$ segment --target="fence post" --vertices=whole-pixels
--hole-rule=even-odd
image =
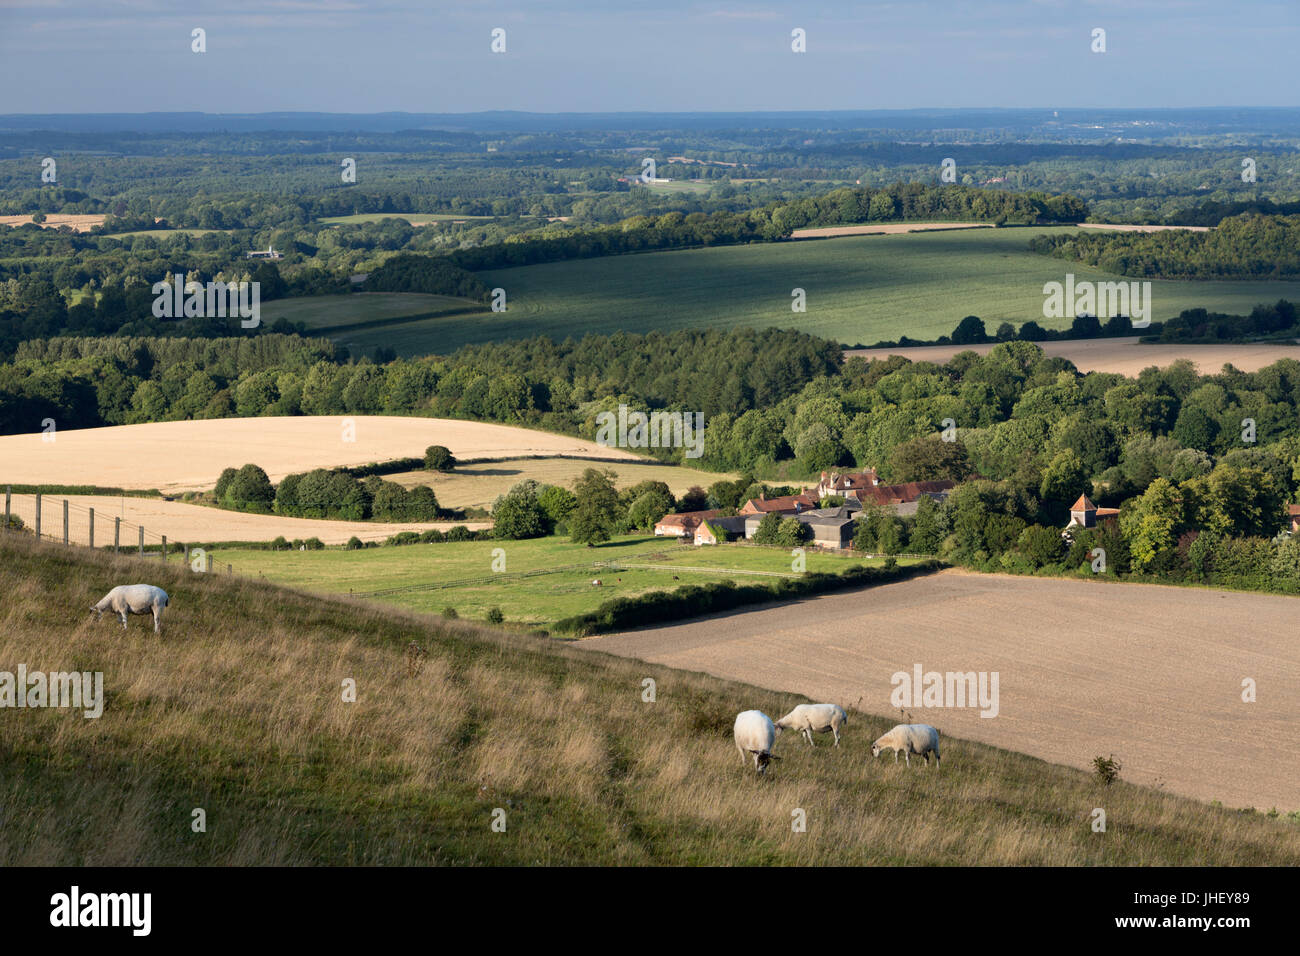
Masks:
[[[211,573],[213,569],[213,557],[209,552],[206,556],[206,569],[207,573]]]
[[[138,552],[140,557],[144,557],[144,530],[142,526],[138,526]]]
[[[233,574],[233,567],[232,563],[227,565],[228,574]]]
[[[7,533],[10,525],[11,503],[11,486],[6,486],[5,501],[5,518],[3,531]]]
[[[120,525],[121,521],[120,517],[116,516],[114,518],[114,553],[118,555],[120,544]]]
[[[88,509],[89,511],[89,548],[93,550],[94,546],[94,536],[95,518],[94,507]]]
[[[181,547],[183,569],[189,565],[189,552],[188,545],[182,542]]]
[[[39,541],[41,534],[41,493],[37,492],[35,496],[35,532],[37,540]]]
[[[167,539],[165,535],[163,535],[161,541],[162,539],[162,561],[164,564],[167,560]]]
[[[69,504],[66,498],[63,501],[63,542],[66,547],[69,543]]]

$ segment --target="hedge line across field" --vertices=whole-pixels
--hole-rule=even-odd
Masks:
[[[731,581],[686,586],[670,591],[655,591],[633,598],[618,598],[605,602],[593,611],[559,620],[553,631],[580,636],[617,631],[730,610],[744,605],[787,600],[843,589],[867,587],[904,580],[939,570],[948,565],[935,559],[900,567],[891,558],[883,568],[854,565],[838,573],[808,572],[798,577],[784,578],[770,584],[738,585]]]

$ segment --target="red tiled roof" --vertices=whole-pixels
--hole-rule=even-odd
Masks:
[[[859,490],[854,496],[864,503],[869,501],[879,505],[902,504],[919,500],[922,496],[948,491],[955,487],[956,483],[950,480],[941,480],[937,481],[921,481],[892,485],[881,485]]]
[[[749,513],[792,512],[816,508],[817,502],[805,494],[769,498],[757,498],[747,501],[742,510]]]
[[[1071,507],[1070,511],[1095,511],[1096,507],[1084,493],[1079,498]]]

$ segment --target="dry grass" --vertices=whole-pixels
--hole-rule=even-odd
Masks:
[[[159,639],[135,617],[126,633],[81,611],[112,584],[144,576],[137,562],[7,536],[0,539],[0,669],[103,670],[108,701],[101,719],[58,710],[0,709],[0,865],[133,864],[928,864],[1284,864],[1300,859],[1300,826],[1214,808],[1122,783],[1104,789],[1085,774],[993,748],[953,741],[941,773],[868,760],[869,742],[889,721],[852,713],[844,746],[809,749],[788,736],[767,779],[745,770],[730,739],[730,717],[748,706],[781,713],[799,698],[517,635],[233,579],[150,566],[147,573],[174,598]],[[1094,805],[1108,808],[1109,833],[1092,834],[1086,818]],[[405,651],[414,640],[426,653],[414,677]],[[641,702],[641,678],[658,680],[656,703]],[[207,833],[191,831],[191,810],[206,809]],[[793,809],[807,811],[807,833],[791,832]],[[356,680],[357,701],[345,704],[340,691],[346,678]],[[506,832],[490,830],[493,808],[506,810]]]

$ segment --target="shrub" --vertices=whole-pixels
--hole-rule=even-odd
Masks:
[[[1095,772],[1104,785],[1109,785],[1119,778],[1119,773],[1123,766],[1112,755],[1108,757],[1094,756],[1093,765]]]
[[[322,550],[326,547],[322,540],[317,537],[312,537],[303,542],[307,550]]]
[[[363,544],[359,538],[355,536],[350,537],[345,546],[346,550],[357,550],[363,548]]]
[[[444,539],[449,542],[458,542],[474,540],[474,533],[464,525],[457,525],[447,531]]]
[[[457,463],[448,448],[438,445],[426,447],[424,458],[424,469],[444,472],[451,472]]]
[[[487,611],[487,620],[489,623],[498,624],[503,623],[504,619],[503,613],[499,607],[493,606]]]
[[[271,543],[271,550],[279,551],[286,550],[290,550],[291,546],[287,539],[282,536],[277,536]]]
[[[420,534],[420,539],[421,543],[440,543],[445,540],[445,536],[442,531],[435,529],[429,529]]]
[[[459,616],[457,610],[452,606],[447,606],[442,609],[441,615],[444,619],[457,619]]]

